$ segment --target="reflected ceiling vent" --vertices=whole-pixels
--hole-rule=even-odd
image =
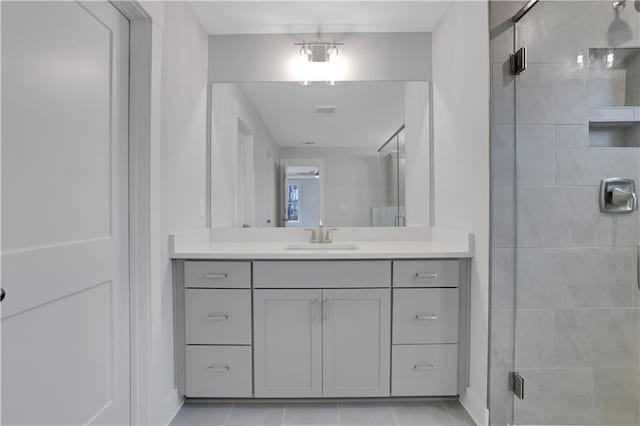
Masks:
[[[321,114],[332,114],[335,112],[336,108],[335,106],[316,106],[315,109],[316,113]]]

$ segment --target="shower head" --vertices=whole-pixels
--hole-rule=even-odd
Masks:
[[[612,8],[616,11],[620,11],[624,10],[625,6],[626,6],[627,0],[616,0],[612,2]],[[636,11],[640,12],[640,0],[635,0],[634,3],[634,7]]]
[[[612,2],[612,8],[617,11],[620,11],[624,9],[626,5],[626,1],[628,0],[616,0]],[[638,3],[637,0],[636,3]],[[636,8],[638,7],[637,5]]]

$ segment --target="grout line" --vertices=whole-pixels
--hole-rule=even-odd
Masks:
[[[230,408],[223,422],[223,426],[226,425],[227,425],[228,421],[231,416],[231,412],[232,412],[235,405],[236,404],[232,403]]]
[[[456,420],[450,412],[447,406],[444,402],[445,401],[440,401],[440,403],[445,412],[449,418],[451,422],[454,426],[457,426],[458,424],[456,421]]]
[[[399,422],[398,422],[396,414],[392,403],[390,402],[389,401],[389,406],[390,406],[393,417],[396,424],[396,426],[399,426]]]
[[[281,426],[284,425],[286,415],[286,411],[287,405],[285,402],[283,405],[283,410],[281,422]]]

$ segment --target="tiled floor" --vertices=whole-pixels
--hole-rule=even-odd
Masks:
[[[459,426],[475,425],[458,401],[445,401],[397,402],[338,402],[306,403],[302,402],[290,403],[255,403],[221,404],[193,403],[185,404],[171,424],[175,426],[297,426],[305,425],[328,426]]]

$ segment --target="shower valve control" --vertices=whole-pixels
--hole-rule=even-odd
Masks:
[[[600,186],[600,209],[602,213],[616,214],[633,213],[637,208],[637,198],[634,179],[614,177],[601,180]]]

